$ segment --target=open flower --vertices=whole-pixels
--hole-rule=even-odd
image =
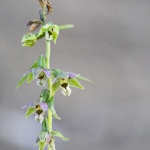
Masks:
[[[44,119],[44,115],[36,115],[35,118],[35,120],[41,123],[42,123]]]
[[[61,70],[55,69],[53,73],[54,77],[53,84],[55,84],[57,82],[61,83],[60,84],[61,91],[64,96],[70,96],[72,91],[70,88],[69,84],[68,79],[75,78],[77,78],[75,77],[79,75],[71,72],[62,72]]]
[[[35,120],[41,123],[43,122],[44,118],[44,112],[48,110],[48,105],[46,103],[42,102],[41,102],[37,105],[36,105],[35,109],[36,107],[36,113],[35,111],[36,117],[35,115]]]
[[[45,141],[47,143],[45,144],[49,146],[51,142],[52,142],[54,138],[52,137],[51,136],[49,132],[41,132],[39,136],[37,137],[36,142],[37,143],[41,141],[41,142]]]
[[[37,68],[33,68],[27,72],[24,76],[25,76],[31,72],[33,73],[34,79],[38,78],[37,83],[38,86],[43,86],[41,87],[45,86],[46,82],[46,78],[50,78],[50,70],[44,68],[38,67]]]
[[[27,104],[21,108],[33,108],[36,110],[34,111],[36,116],[35,115],[35,120],[41,123],[43,122],[44,118],[44,112],[48,110],[48,105],[46,103],[39,101],[41,100],[37,100],[33,102],[31,102],[28,104]]]
[[[51,135],[48,133],[46,133],[45,136],[46,144],[49,144],[51,141]]]

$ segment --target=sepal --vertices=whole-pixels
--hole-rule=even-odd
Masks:
[[[51,95],[55,95],[55,94],[60,87],[60,85],[61,85],[59,81],[56,82],[52,84],[51,93],[52,91]]]
[[[28,77],[28,73],[26,73],[20,80],[18,83],[16,88],[19,88],[25,81]],[[34,62],[32,66],[31,65],[30,70],[33,68],[37,68],[38,66],[37,60],[36,62]],[[32,77],[31,78],[32,80]],[[29,79],[29,81],[30,81],[30,80]]]
[[[68,72],[63,71],[59,69],[53,69],[52,73],[54,77],[67,78],[69,77],[67,73]]]
[[[75,87],[80,89],[84,89],[84,88],[76,78],[70,78],[67,80],[70,86]]]
[[[89,79],[79,75],[77,76],[76,77],[76,78],[82,80],[87,81],[93,83],[95,83]]]
[[[44,149],[46,145],[46,141],[41,142],[41,141],[38,142],[39,148],[39,150],[43,150]]]
[[[25,118],[27,118],[31,115],[36,112],[36,109],[32,107],[28,107],[26,113]]]
[[[44,132],[42,131],[39,136],[39,138],[40,142],[44,142],[45,140],[45,136],[47,133],[48,132]]]
[[[27,80],[28,84],[29,83],[34,79],[34,76],[32,72],[31,71],[28,75]]]
[[[28,74],[27,74],[21,78],[16,87],[17,89],[24,83],[28,76]]]
[[[37,37],[32,33],[28,33],[24,35],[21,41],[22,44],[23,42],[22,46],[30,46],[30,47],[35,45],[36,41],[37,41]]]

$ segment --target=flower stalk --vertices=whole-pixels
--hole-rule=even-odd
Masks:
[[[50,44],[50,40],[47,39],[47,36],[45,36],[46,46],[46,55],[45,59],[46,63],[46,69],[50,69],[50,54],[51,50],[49,49],[51,49]],[[52,112],[49,108],[48,111],[48,120],[49,132],[53,131],[52,130]],[[51,77],[47,79],[48,89],[50,91],[51,91],[51,90],[52,86],[52,78]],[[51,92],[50,92],[50,95],[49,100],[51,100]],[[47,31],[46,34],[48,34]],[[50,150],[50,148],[48,149]]]

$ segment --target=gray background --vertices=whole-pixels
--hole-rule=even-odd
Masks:
[[[95,82],[95,85],[81,81],[86,90],[71,89],[73,90],[71,97],[64,97],[59,90],[55,99],[55,107],[59,115],[62,119],[61,121],[53,120],[53,129],[59,129],[66,137],[71,138],[67,143],[56,137],[56,150],[146,150],[150,148],[150,81],[150,68],[149,70],[150,61],[150,1],[146,0],[93,0],[89,1],[85,0],[60,0],[62,1],[51,0],[53,8],[53,13],[47,19],[57,24],[62,24],[71,23],[75,25],[74,29],[61,31],[56,45],[52,43],[51,64],[52,68],[59,68],[63,70],[78,73],[89,78]],[[36,80],[29,84],[25,84],[16,91],[15,87],[18,81],[40,54],[45,54],[45,45],[44,40],[40,40],[33,48],[22,47],[20,41],[27,30],[23,28],[29,20],[38,19],[38,11],[40,7],[37,0],[15,0],[11,1],[1,0],[0,3],[0,89],[0,150],[14,150],[18,149],[23,150],[35,150],[39,147],[32,147],[40,130],[40,124],[34,121],[34,115],[28,119],[24,119],[25,111],[20,108],[23,105],[38,98],[39,94],[42,89],[36,86]]]

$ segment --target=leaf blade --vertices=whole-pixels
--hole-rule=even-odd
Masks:
[[[52,132],[51,130],[51,135],[54,136],[55,136],[59,137],[65,141],[68,141],[69,139],[63,136],[62,133],[61,133],[57,130],[53,130]]]

